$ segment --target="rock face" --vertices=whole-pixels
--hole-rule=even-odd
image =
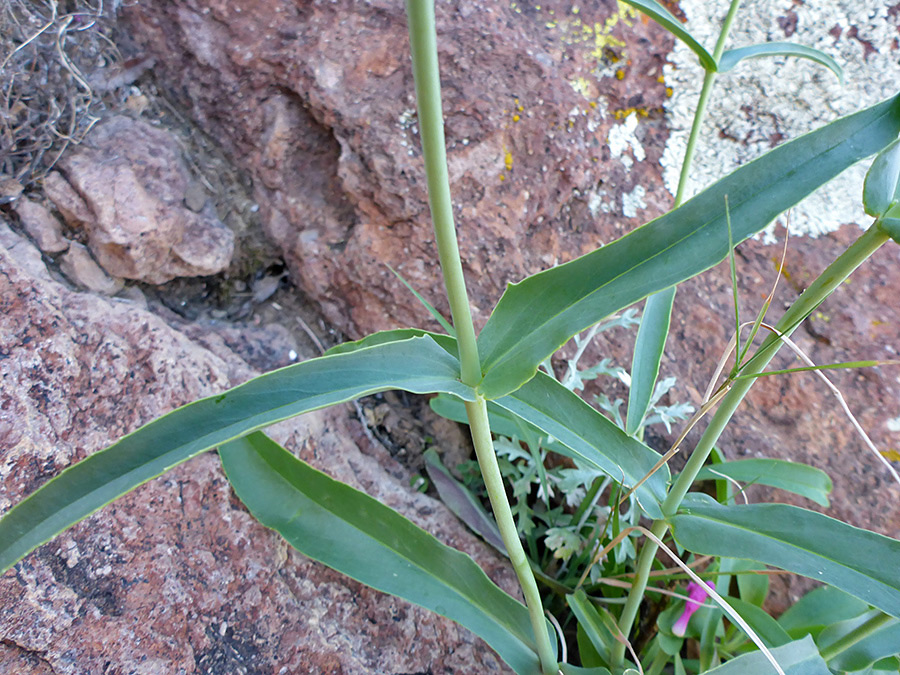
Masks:
[[[306,4],[300,9],[285,0],[259,0],[251,11],[220,0],[174,0],[128,7],[122,13],[143,54],[156,60],[156,76],[252,175],[268,232],[282,246],[294,282],[320,303],[331,322],[351,336],[404,325],[428,325],[430,319],[383,265],[387,261],[444,311],[426,204],[403,7],[393,2]],[[663,65],[673,42],[661,29],[612,0],[573,5],[561,3],[500,5],[462,0],[439,4],[437,18],[450,172],[462,254],[478,322],[482,322],[507,282],[579,255],[668,209],[672,199],[662,186],[659,164],[667,134]],[[900,536],[900,492],[874,458],[868,457],[824,388],[805,375],[761,381],[724,440],[734,456],[783,455],[827,465],[837,485],[834,516]],[[900,288],[897,247],[891,244],[831,299],[798,338],[818,362],[897,357],[891,340],[900,320],[889,290]],[[685,284],[678,297],[665,370],[679,377],[679,400],[698,400],[730,335],[733,313],[729,275],[720,270]],[[900,390],[895,374],[885,369],[834,375],[877,444],[886,451],[899,448]],[[818,240],[796,239],[789,245],[788,276],[773,307],[774,319],[859,231],[852,226]],[[755,310],[774,280],[781,248],[750,241],[741,248],[740,283],[743,297]],[[634,335],[606,339],[598,350],[627,366]],[[661,449],[672,439],[655,438]]]
[[[186,193],[190,193],[189,175],[174,136],[145,122],[123,117],[112,117],[97,125],[87,142],[62,158],[58,170],[45,179],[46,192],[72,228],[84,228],[90,249],[101,266],[112,276],[160,284],[177,277],[210,275],[222,271],[230,262],[234,244],[234,234],[210,212],[195,213],[185,206]]]
[[[372,330],[428,321],[426,314],[383,264],[390,264],[444,311],[425,193],[403,5],[390,1],[297,4],[288,0],[259,0],[250,11],[231,2],[179,0],[124,8],[122,19],[144,54],[154,57],[156,78],[251,172],[268,232],[281,246],[296,284],[317,301],[333,324],[355,338]],[[553,0],[539,8],[465,0],[437,5],[450,171],[462,247],[478,321],[483,321],[505,284],[536,270],[579,255],[661,211],[671,199],[660,186],[659,160],[666,129],[660,110],[666,93],[661,70],[672,41],[662,29],[612,0],[573,6]],[[618,217],[626,205],[633,218]]]
[[[298,555],[277,536],[256,523],[233,496],[215,455],[205,454],[156,479],[35,551],[0,579],[0,673],[91,675],[102,672],[159,673],[329,673],[506,672],[493,652],[471,634],[442,618],[368,589]],[[133,303],[70,290],[50,278],[36,248],[4,227],[0,231],[0,404],[0,513],[67,466],[172,408],[239,383],[255,373],[224,344],[239,342],[233,332],[203,340],[217,352],[201,347]],[[508,589],[512,576],[500,559],[474,540],[440,504],[410,489],[404,471],[383,451],[372,449],[342,408],[282,424],[275,437],[321,468],[397,508],[447,542],[469,552]]]

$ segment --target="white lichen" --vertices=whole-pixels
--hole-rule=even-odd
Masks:
[[[692,194],[777,145],[894,94],[900,81],[900,52],[895,46],[900,26],[900,11],[889,17],[889,4],[878,0],[832,0],[800,3],[783,0],[747,0],[738,12],[727,46],[731,48],[769,41],[788,41],[815,47],[832,56],[845,70],[845,86],[841,86],[834,75],[820,65],[796,58],[768,58],[748,60],[717,78],[690,178],[688,194]],[[674,90],[665,107],[672,132],[662,159],[666,186],[675,194],[680,167],[703,76],[694,53],[678,41],[665,70],[666,83]],[[872,220],[864,215],[861,205],[862,181],[869,162],[862,162],[802,202],[792,211],[792,233],[814,236],[835,230],[843,224],[855,223],[866,228]],[[729,3],[682,0],[680,6],[688,18],[688,30],[711,51]],[[789,12],[796,14],[796,32],[787,37],[785,28],[794,25]]]
[[[630,149],[634,160],[643,161],[646,157],[645,150],[636,135],[638,124],[638,115],[629,113],[621,123],[613,125],[608,134],[607,142],[612,157],[622,160],[626,157],[625,151]],[[630,161],[627,166],[630,167]]]
[[[622,194],[622,212],[624,216],[629,218],[636,217],[638,210],[646,209],[647,205],[644,199],[646,192],[645,188],[641,185],[636,185],[631,192]]]

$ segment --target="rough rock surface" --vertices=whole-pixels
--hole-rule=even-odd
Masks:
[[[365,588],[300,556],[249,516],[231,492],[214,454],[205,454],[156,479],[35,551],[0,579],[0,672],[4,675],[126,673],[339,673],[506,672],[493,652],[470,633],[437,616]],[[226,344],[240,342],[233,331],[207,337],[205,349],[133,303],[73,291],[51,279],[36,248],[4,227],[0,232],[0,431],[0,513],[68,465],[166,411],[201,396],[212,394],[255,374]],[[372,494],[437,534],[442,540],[469,552],[508,589],[512,575],[500,559],[475,541],[440,504],[406,487],[409,476],[385,453],[370,447],[342,408],[282,424],[275,436],[323,470]]]
[[[35,242],[39,249],[45,253],[52,254],[59,253],[68,249],[69,243],[63,236],[62,225],[56,217],[44,206],[25,197],[20,197],[14,204],[14,208],[24,228],[28,234]]]
[[[73,228],[84,228],[90,249],[102,267],[112,276],[160,284],[177,277],[210,275],[222,271],[230,262],[234,244],[234,234],[210,212],[195,213],[185,206],[185,197],[192,183],[175,136],[140,120],[116,115],[97,125],[86,142],[62,158],[56,170],[45,179],[45,191]]]
[[[143,53],[155,59],[155,77],[254,177],[256,193],[269,235],[281,245],[295,282],[321,305],[330,322],[355,337],[375,329],[427,321],[427,316],[383,263],[391,265],[444,310],[436,268],[419,143],[403,3],[388,1],[297,4],[288,0],[260,0],[249,8],[219,0],[178,0],[125,7],[121,18]],[[573,5],[556,0],[536,6],[462,0],[437,5],[450,171],[459,228],[477,319],[482,322],[504,286],[528,273],[584,253],[665,208],[671,197],[661,188],[659,160],[666,128],[660,111],[666,88],[659,80],[672,39],[660,28],[612,0]],[[618,217],[626,206],[634,217]]]

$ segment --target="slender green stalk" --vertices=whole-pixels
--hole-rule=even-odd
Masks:
[[[894,620],[894,617],[880,612],[868,620],[834,643],[826,647],[820,651],[821,657],[827,662],[831,660],[848,649],[869,636],[887,624]]]
[[[486,401],[480,395],[475,402],[465,403],[476,454],[496,521],[514,569],[519,580],[530,616],[544,675],[557,675],[558,668],[549,639],[539,591],[527,557],[521,543],[509,505],[493,446],[487,411]]]
[[[824,270],[811,286],[794,302],[775,327],[779,332],[788,336],[860,265],[891,238],[878,227],[872,226],[840,256]],[[730,391],[724,397],[692,454],[670,490],[662,506],[663,513],[667,518],[674,515],[734,413],[756,378],[735,380]],[[618,624],[624,634],[629,634],[646,587],[654,558],[659,548],[648,539],[641,551],[632,588]],[[783,344],[777,336],[770,336],[760,347],[741,372],[751,374],[762,372]],[[661,539],[668,530],[668,524],[664,519],[653,522],[651,532]],[[620,664],[624,658],[624,648],[617,645],[613,658],[614,664]]]
[[[482,374],[456,235],[449,185],[442,112],[433,0],[406,0],[418,109],[418,117],[428,186],[429,200],[441,267],[458,341],[462,383],[475,387],[481,382]],[[465,404],[476,454],[497,523],[524,595],[535,637],[537,652],[544,675],[557,675],[558,667],[549,638],[539,591],[516,529],[495,455],[485,400],[479,396],[477,401]]]
[[[673,209],[679,207],[683,202],[688,182],[689,175],[708,102],[717,73],[712,70],[706,70],[690,133],[682,163]],[[638,562],[636,582],[629,593],[628,599],[619,620],[619,626],[625,636],[629,635],[646,587],[647,580],[657,548],[653,542],[648,540],[643,547]],[[717,41],[713,56],[716,64],[721,57],[735,16],[740,4],[740,0],[732,0]],[[621,665],[624,659],[625,645],[617,642],[612,653],[612,665],[617,666]],[[651,530],[659,539],[665,534],[667,526],[654,523]]]
[[[453,218],[446,156],[433,0],[408,0],[407,5],[411,50],[418,110],[418,118],[426,172],[429,202],[441,267],[459,347],[462,381],[471,386],[477,386],[482,378],[480,362]]]
[[[700,94],[682,164],[678,186],[673,207],[676,208],[682,204],[687,186],[689,172],[693,159],[708,101],[716,75],[714,71],[709,70],[705,72],[704,80]]]

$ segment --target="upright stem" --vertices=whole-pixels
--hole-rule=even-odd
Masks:
[[[418,108],[418,118],[427,179],[430,206],[441,266],[458,343],[462,383],[476,388],[482,379],[480,362],[458,246],[451,202],[444,136],[433,0],[407,0],[407,11]],[[544,675],[558,675],[558,666],[550,641],[539,591],[517,532],[506,494],[493,446],[485,399],[478,395],[476,402],[465,403],[476,454],[497,523],[524,595],[535,637],[536,649]]]
[[[715,70],[706,70],[682,164],[673,208],[678,208],[683,202],[688,182],[689,175],[707,106],[716,76]],[[649,539],[643,547],[637,563],[636,578],[620,617],[618,625],[624,635],[629,635],[645,590],[649,573],[658,547]],[[740,4],[740,0],[732,0],[722,26],[713,55],[714,62],[718,63],[724,50],[729,32]],[[616,643],[612,653],[612,665],[617,666],[622,665],[626,646],[622,643]],[[650,531],[661,539],[668,528],[664,521],[655,521]]]
[[[458,246],[453,216],[446,156],[433,0],[407,0],[407,10],[420,132],[424,158],[430,207],[440,263],[451,311],[452,320],[457,333],[462,383],[475,387],[480,383],[482,376],[475,334]]]
[[[821,273],[815,281],[791,306],[775,327],[779,332],[788,336],[861,264],[889,239],[888,235],[874,224],[839,257]],[[756,378],[734,380],[731,390],[723,399],[689,459],[670,490],[662,506],[662,512],[667,519],[674,515],[732,416]],[[625,635],[629,634],[641,600],[645,592],[652,563],[658,549],[657,545],[648,539],[643,546],[638,560],[635,578],[619,622],[619,627]],[[783,344],[778,337],[773,335],[766,339],[741,372],[745,374],[761,373]],[[660,540],[668,530],[667,520],[659,520],[653,523],[651,530]],[[618,660],[624,659],[624,647]]]
[[[878,613],[834,643],[826,647],[820,651],[821,658],[827,662],[831,660],[848,649],[869,636],[884,626],[895,620],[892,616],[882,613]]]

